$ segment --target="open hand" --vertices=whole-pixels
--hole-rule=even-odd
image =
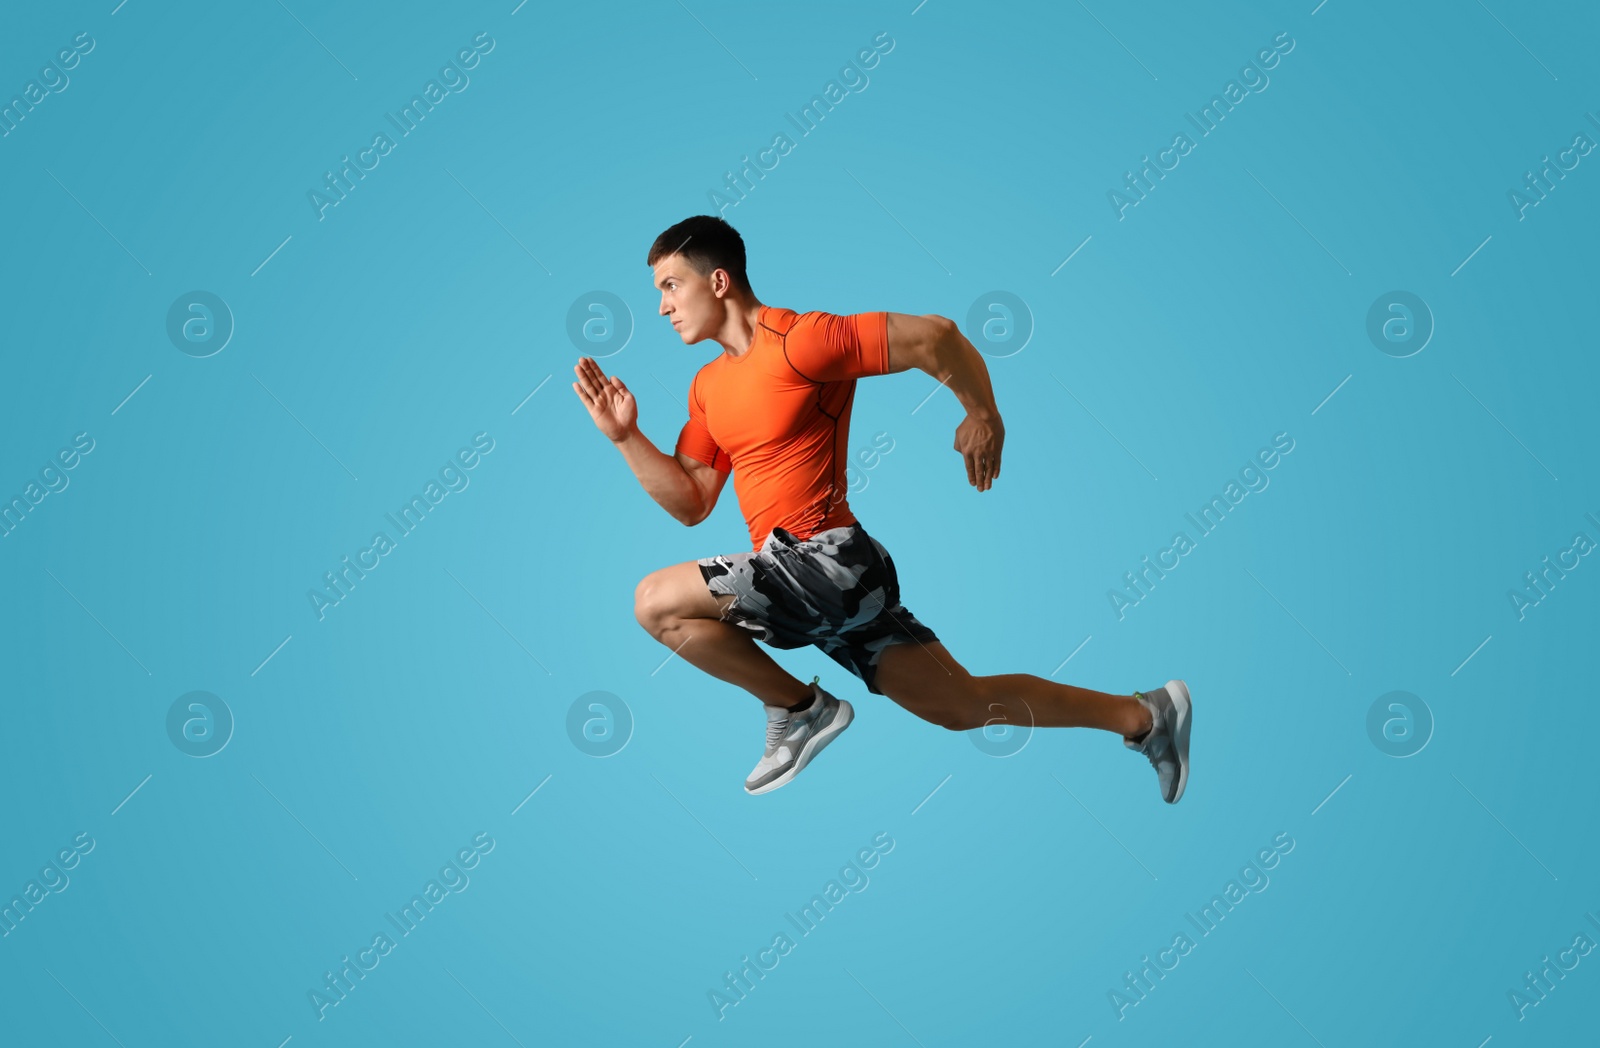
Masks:
[[[983,417],[968,414],[955,432],[954,449],[963,455],[969,482],[981,492],[987,490],[1000,473],[1001,450],[1004,438],[1004,427],[998,415]]]
[[[613,442],[620,442],[635,428],[637,419],[637,405],[633,395],[619,378],[606,376],[593,358],[582,357],[574,369],[578,379],[572,386],[587,408],[597,427]]]

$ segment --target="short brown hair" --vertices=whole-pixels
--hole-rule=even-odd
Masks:
[[[681,255],[700,276],[707,277],[719,267],[727,271],[736,287],[746,294],[753,294],[746,270],[746,253],[742,236],[729,224],[718,216],[696,215],[674,224],[657,237],[647,255],[647,265],[654,267],[661,259],[674,254]]]

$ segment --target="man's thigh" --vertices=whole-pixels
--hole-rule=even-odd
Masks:
[[[896,703],[922,719],[945,726],[959,729],[969,727],[981,704],[975,679],[946,649],[942,642],[935,640],[927,643],[907,642],[891,644],[879,654],[875,682],[878,689]]]
[[[657,570],[644,577],[637,586],[635,596],[636,617],[644,624],[660,623],[677,618],[722,618],[724,606],[733,601],[733,596],[715,596],[709,589],[697,561],[687,561]]]

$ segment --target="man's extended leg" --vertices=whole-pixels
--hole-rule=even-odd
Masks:
[[[1136,695],[1113,695],[1053,682],[1030,674],[971,675],[952,658],[940,642],[893,643],[877,654],[876,687],[916,715],[952,730],[968,730],[992,723],[1040,727],[1091,727],[1116,732],[1124,737],[1124,745],[1146,757],[1156,771],[1163,800],[1175,804],[1185,792],[1189,765],[1188,751],[1192,706],[1185,683],[1171,679],[1164,687]]]
[[[969,730],[992,722],[1035,727],[1087,727],[1113,731],[1125,737],[1139,737],[1152,726],[1150,712],[1133,696],[1104,693],[1055,682],[1030,674],[972,675],[952,657],[940,641],[891,644],[880,653],[875,681],[878,689],[915,715],[952,730]]]
[[[723,609],[735,598],[711,594],[696,561],[688,561],[655,571],[639,582],[635,596],[635,617],[648,632],[687,661],[711,675],[749,691],[767,705],[788,707],[808,700],[812,694],[811,686],[788,673],[771,658],[747,631],[722,619]]]

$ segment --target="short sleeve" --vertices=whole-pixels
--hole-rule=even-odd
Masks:
[[[691,383],[689,394],[689,419],[682,429],[676,443],[675,452],[685,455],[725,473],[732,471],[733,465],[730,457],[716,442],[706,425],[703,405],[697,394],[698,373]]]
[[[785,350],[790,366],[806,378],[823,383],[888,374],[887,312],[871,312],[843,315],[814,311],[801,315],[789,331],[785,341]]]

